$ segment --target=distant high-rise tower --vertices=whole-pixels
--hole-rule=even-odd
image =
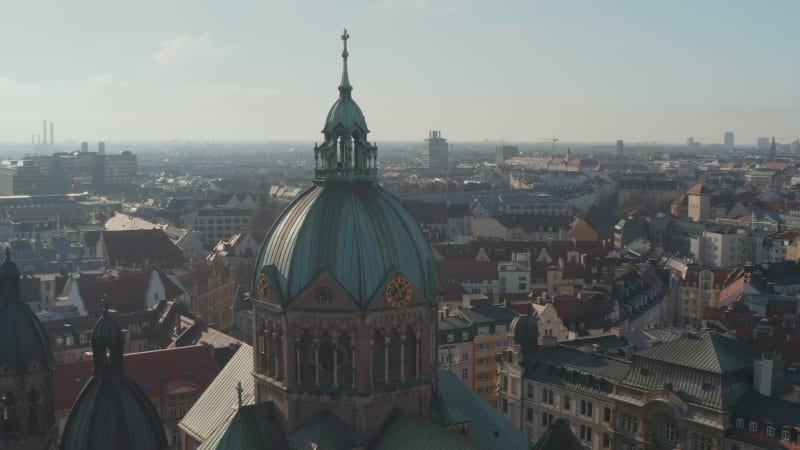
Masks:
[[[98,153],[101,154],[105,154],[105,142],[99,142],[98,145]]]
[[[624,142],[621,138],[616,141],[616,154],[618,157],[622,157],[624,152]]]
[[[84,153],[88,152],[88,142],[82,142],[81,145],[81,152]]]
[[[770,139],[767,137],[759,137],[757,140],[757,146],[759,150],[766,150],[769,148],[770,144]]]
[[[724,133],[724,146],[729,149],[732,149],[734,146],[734,133],[729,131]]]
[[[53,146],[55,145],[54,140],[54,123],[52,122],[50,122],[50,145]]]
[[[520,147],[508,145],[496,146],[496,165],[504,165],[506,160],[515,157],[519,156],[520,153],[519,148]]]
[[[43,120],[43,131],[41,144],[45,147],[48,143],[47,136],[47,121],[45,120]]]
[[[429,168],[444,169],[448,167],[448,146],[445,138],[441,137],[441,131],[430,131],[429,134],[428,144],[429,156]]]

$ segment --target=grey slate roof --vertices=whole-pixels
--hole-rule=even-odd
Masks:
[[[637,352],[637,356],[718,374],[722,374],[751,366],[758,352],[734,340],[712,332],[704,331],[699,333],[688,335],[682,338],[647,348]]]
[[[196,402],[179,424],[180,428],[195,439],[201,442],[206,440],[219,428],[229,422],[238,409],[237,385],[240,381],[244,390],[242,394],[243,404],[248,405],[254,403],[254,386],[252,375],[254,369],[253,356],[253,347],[243,343],[238,350]]]
[[[597,353],[588,354],[581,350],[561,345],[549,347],[539,347],[525,357],[530,362],[525,369],[525,378],[562,386],[572,391],[595,397],[602,397],[607,395],[611,392],[613,383],[619,382],[625,378],[630,369],[631,365],[629,361]]]
[[[529,445],[527,436],[518,429],[501,413],[491,405],[486,402],[479,394],[465,384],[462,380],[448,369],[441,369],[437,372],[438,382],[438,391],[434,392],[432,418],[440,427],[449,427],[469,420],[469,440],[474,443],[480,448],[503,450],[527,449]],[[418,448],[411,445],[404,448]],[[448,419],[454,422],[444,421]]]
[[[737,406],[733,416],[773,423],[780,427],[785,426],[794,428],[800,425],[800,405],[794,402],[774,397],[769,397],[758,394],[753,394]]]
[[[645,349],[634,354],[632,367],[622,384],[640,390],[671,390],[686,402],[720,410],[726,410],[736,405],[752,392],[751,372],[748,370],[759,353],[747,345],[708,331],[704,331]]]
[[[532,450],[583,450],[584,446],[578,439],[570,429],[569,423],[566,419],[560,418],[553,422],[547,430],[532,447]]]

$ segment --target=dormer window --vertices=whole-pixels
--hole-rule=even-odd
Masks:
[[[749,424],[749,431],[754,432],[758,432],[758,423],[755,421],[750,421]]]
[[[745,420],[741,418],[737,418],[735,422],[736,424],[736,428],[740,429],[744,429],[745,427]]]
[[[775,437],[775,427],[770,425],[771,426],[767,426],[766,430],[767,436],[771,437]]]

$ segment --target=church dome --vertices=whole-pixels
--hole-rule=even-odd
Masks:
[[[386,285],[395,274],[402,273],[428,301],[435,302],[436,276],[435,262],[423,232],[398,199],[375,183],[352,182],[348,183],[328,183],[315,186],[306,191],[284,210],[269,232],[261,249],[255,269],[256,279],[266,267],[271,283],[271,289],[285,306],[314,280],[320,273],[327,271],[364,311],[369,303]]]
[[[21,376],[29,372],[45,369],[51,369],[55,366],[46,332],[34,313],[24,302],[20,301],[20,273],[16,265],[10,258],[10,253],[7,248],[5,261],[0,266],[0,376],[13,374]]]
[[[92,340],[94,371],[92,376],[80,393],[67,420],[61,439],[60,450],[95,450],[106,449],[135,450],[165,450],[169,448],[162,423],[154,407],[146,395],[124,371],[123,364],[124,337],[119,326],[110,315],[104,301],[104,312],[95,325]]]
[[[538,339],[538,327],[534,317],[528,316],[517,316],[510,322],[508,335],[516,345],[524,346],[535,345]]]
[[[332,105],[327,116],[325,125],[323,132],[327,136],[334,136],[344,134],[357,134],[366,135],[369,131],[367,127],[365,117],[357,103],[348,95],[340,98]]]
[[[347,68],[347,40],[349,36],[345,30],[342,39],[344,43],[342,79],[339,88],[339,97],[328,114],[324,131],[325,142],[315,147],[316,168],[315,185],[303,193],[283,211],[268,233],[259,253],[254,272],[253,287],[258,289],[259,297],[286,306],[323,273],[331,276],[361,310],[366,310],[374,297],[385,290],[395,275],[402,275],[429,302],[435,302],[436,278],[436,265],[425,235],[398,199],[377,184],[377,147],[365,139],[368,131],[363,113],[353,99]]]

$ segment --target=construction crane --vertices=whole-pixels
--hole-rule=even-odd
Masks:
[[[552,149],[551,147],[552,153],[555,153],[555,143],[559,141],[559,138],[555,137],[549,137],[547,138],[541,138],[541,140],[547,141],[551,141],[552,143]]]

